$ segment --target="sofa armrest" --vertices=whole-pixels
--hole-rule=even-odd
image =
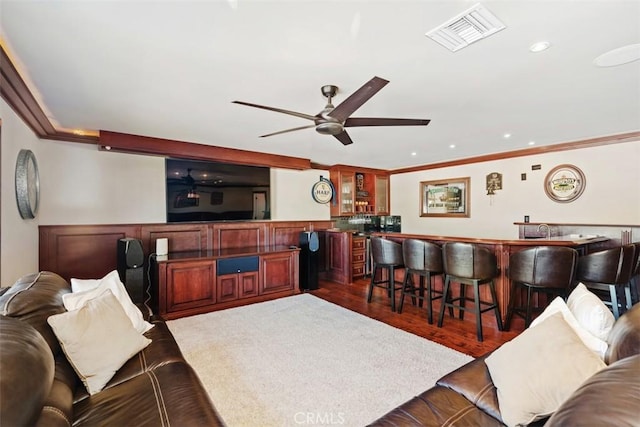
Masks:
[[[640,355],[635,355],[618,361],[595,374],[589,379],[565,401],[551,417],[544,427],[566,426],[595,425],[637,426],[640,419],[640,383],[638,379],[640,375]]]
[[[495,418],[502,421],[498,403],[497,392],[492,380],[487,366],[484,361],[488,354],[468,363],[446,375],[436,382],[437,385],[449,388],[462,395],[483,411]]]

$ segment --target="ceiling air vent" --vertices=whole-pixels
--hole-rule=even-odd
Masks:
[[[490,11],[480,4],[476,4],[471,8],[434,29],[426,33],[427,36],[448,49],[454,52],[459,50],[479,40],[487,37],[507,27],[494,16]]]

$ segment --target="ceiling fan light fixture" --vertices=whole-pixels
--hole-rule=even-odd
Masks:
[[[333,122],[324,122],[326,123],[321,123],[317,125],[315,129],[319,133],[325,135],[336,135],[344,131],[343,125],[341,123]]]

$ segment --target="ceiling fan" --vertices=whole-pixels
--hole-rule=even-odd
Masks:
[[[310,115],[293,111],[239,101],[232,101],[235,103],[248,106],[282,113],[314,121],[314,124],[280,131],[260,136],[266,137],[314,127],[319,134],[332,135],[344,145],[353,144],[352,140],[344,128],[350,127],[373,126],[424,126],[429,124],[430,120],[424,119],[376,118],[349,117],[353,113],[385,86],[390,82],[379,77],[374,77],[336,107],[332,103],[332,99],[338,91],[338,87],[333,85],[322,86],[321,93],[329,100],[324,109],[315,115]]]

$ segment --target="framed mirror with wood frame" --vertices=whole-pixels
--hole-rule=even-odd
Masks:
[[[429,181],[424,181],[420,182],[420,217],[455,217],[466,218],[470,217],[470,177],[457,178]]]

